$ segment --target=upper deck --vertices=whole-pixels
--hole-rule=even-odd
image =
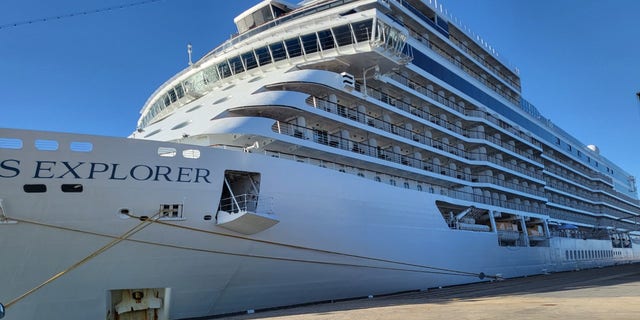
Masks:
[[[201,71],[202,67],[210,65],[212,61],[223,60],[227,56],[233,56],[236,51],[254,47],[254,43],[270,38],[275,32],[287,30],[297,25],[302,25],[327,12],[332,12],[333,16],[342,16],[346,11],[336,15],[333,9],[340,7],[356,12],[362,12],[372,8],[378,8],[380,13],[402,25],[401,20],[408,21],[412,19],[426,25],[420,27],[410,24],[404,25],[412,35],[425,33],[418,28],[429,28],[442,39],[423,39],[428,42],[431,49],[444,56],[478,80],[509,97],[514,105],[519,105],[520,80],[516,69],[510,69],[497,56],[495,50],[483,45],[465,33],[465,28],[458,27],[438,12],[436,3],[431,1],[354,0],[308,1],[298,7],[284,1],[265,0],[244,12],[234,19],[237,25],[239,33],[208,53],[193,65],[181,71],[162,85],[149,97],[141,111],[141,116],[138,122],[138,128],[142,128],[149,123],[162,118],[159,111],[167,108],[180,100],[184,103],[202,96],[205,92],[189,94],[187,86],[183,83],[185,79]],[[462,58],[445,47],[453,45],[464,53]],[[246,71],[251,67],[245,62],[240,60],[242,72]],[[315,22],[318,28],[322,28],[322,23]],[[262,60],[255,53],[253,59]],[[225,75],[216,74],[218,79]],[[219,73],[211,69],[211,73]],[[370,33],[375,31],[369,28]]]

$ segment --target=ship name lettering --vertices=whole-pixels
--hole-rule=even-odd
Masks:
[[[44,160],[40,160],[36,162],[33,178],[42,179],[59,179],[63,178],[86,179],[90,180],[104,178],[108,180],[125,180],[132,179],[138,181],[157,181],[195,183],[211,183],[210,178],[211,173],[209,169],[203,168],[181,167],[173,168],[169,166],[157,165],[136,164],[128,168],[118,163],[54,161]],[[5,178],[10,178],[18,176],[20,172],[18,160],[10,159],[0,162],[0,177]]]
[[[20,161],[15,159],[7,159],[0,162],[0,178],[12,178],[17,176],[20,174],[20,170],[18,166],[20,165]],[[13,161],[14,165],[10,165]]]

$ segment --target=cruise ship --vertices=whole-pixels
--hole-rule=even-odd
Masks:
[[[238,33],[162,84],[146,101],[131,135],[123,138],[0,128],[0,319],[186,319],[483,281],[636,262],[640,261],[640,206],[634,177],[601,154],[596,146],[584,144],[548,120],[521,95],[520,73],[451,19],[434,0],[317,0],[294,3],[278,0],[264,0],[234,18]]]

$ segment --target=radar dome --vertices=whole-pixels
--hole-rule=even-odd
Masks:
[[[596,154],[600,154],[600,151],[598,147],[594,145],[588,145],[587,148],[592,151],[596,153]]]

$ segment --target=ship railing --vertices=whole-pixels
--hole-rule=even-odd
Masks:
[[[255,194],[242,194],[226,198],[220,200],[218,211],[223,211],[231,213],[257,212],[270,213],[273,211],[272,208],[273,199],[271,197],[259,196]]]
[[[483,56],[477,53],[466,45],[452,34],[448,32],[449,38],[453,44],[454,44],[470,56],[477,62],[481,64],[490,70],[496,75],[497,75],[504,81],[508,83],[512,86],[520,90],[520,85],[509,76],[500,71],[498,68],[488,63],[483,57]],[[411,12],[420,18],[428,24],[436,29],[439,27],[435,24],[432,20],[428,18],[419,10],[406,1],[400,1],[394,1],[401,6],[407,8]],[[419,33],[411,29],[414,33],[418,34]]]
[[[560,176],[581,188],[590,187],[590,192],[585,191],[582,189],[573,190],[565,185],[566,183],[549,176],[549,180],[548,185],[556,189],[576,195],[592,201],[598,201],[633,212],[637,211],[640,206],[640,201],[632,198],[612,189],[607,189],[603,188],[603,184],[581,178],[580,176],[567,177],[565,170],[564,174],[559,167],[552,166],[548,166],[544,169]]]
[[[573,161],[569,162],[568,161],[564,161],[558,157],[553,153],[550,152],[543,154],[547,157],[565,166],[570,170],[576,171],[585,175],[593,179],[599,179],[610,184],[614,184],[612,178],[605,175],[592,169],[587,169],[583,168],[581,164]]]
[[[404,177],[394,176],[381,172],[359,167],[354,167],[322,159],[288,153],[264,150],[260,152],[267,156],[291,160],[299,163],[303,163],[358,176],[364,178],[373,180],[380,183],[390,184],[391,181],[400,181],[411,182],[414,190],[440,195],[460,200],[479,203],[526,212],[548,215],[552,218],[579,223],[594,225],[599,225],[599,219],[604,219],[622,227],[635,228],[638,226],[627,222],[608,218],[600,218],[559,208],[549,207],[543,202],[539,202],[533,201],[528,204],[526,200],[520,203],[513,199],[505,199],[502,194],[497,199],[494,192],[489,196],[484,194],[481,188],[473,188],[474,192],[472,193],[460,190],[447,188],[437,185],[433,185]]]
[[[344,150],[389,161],[446,176],[475,183],[491,183],[544,198],[544,192],[533,187],[524,186],[489,175],[472,174],[463,170],[459,170],[455,167],[442,165],[433,161],[427,161],[405,154],[399,153],[363,142],[360,142],[334,135],[328,133],[289,123],[285,123],[277,121],[271,129],[275,132],[287,135]],[[485,155],[481,155],[477,158],[481,160],[484,158],[489,159],[490,157]],[[443,146],[434,144],[436,148],[444,150]]]
[[[505,90],[501,87],[493,83],[488,81],[486,75],[482,75],[455,57],[440,46],[436,44],[432,41],[422,36],[421,33],[412,28],[407,25],[404,26],[409,30],[410,35],[418,40],[434,52],[441,56],[460,69],[493,91],[497,93],[515,105],[519,105],[518,96],[514,97],[509,90]],[[508,84],[510,82],[505,80]],[[495,78],[501,78],[500,76]],[[519,89],[519,86],[515,87]],[[517,90],[515,94],[518,94]]]
[[[313,96],[311,96],[306,100],[309,105],[341,116],[345,118],[365,124],[394,134],[449,153],[469,160],[484,161],[488,161],[539,180],[543,180],[543,175],[536,171],[527,169],[503,160],[495,156],[490,156],[483,153],[466,151],[462,148],[439,141],[418,132],[401,127],[366,114],[339,104],[321,99]],[[461,131],[466,137],[479,138],[490,137],[481,132],[470,130],[465,130],[460,127],[447,122],[430,114],[425,113],[424,117],[428,116],[429,120],[444,127],[448,125],[447,129],[454,132]],[[519,152],[517,153],[535,161],[536,158],[525,152]],[[297,137],[302,137],[305,130],[299,130]],[[390,103],[398,102],[395,100]]]
[[[429,88],[425,87],[398,73],[392,73],[386,76],[393,80],[414,90],[419,92],[428,97],[456,111],[462,115],[475,117],[484,119],[508,131],[523,140],[523,142],[531,144],[541,148],[542,145],[531,137],[511,127],[505,128],[497,118],[487,112],[474,109],[469,109],[461,106],[454,101],[447,99]]]
[[[417,181],[404,177],[394,176],[384,173],[372,170],[350,166],[326,160],[287,153],[264,150],[262,153],[268,156],[304,163],[359,176],[363,178],[368,178],[380,183],[391,184],[398,187],[402,187],[402,185],[393,183],[392,181],[405,181],[404,188],[408,188],[408,182],[412,182],[414,190],[420,191],[466,201],[480,203],[524,212],[528,212],[542,214],[546,214],[546,207],[544,203],[532,202],[530,203],[526,200],[520,203],[517,199],[495,198],[496,194],[490,195],[484,195],[481,188],[473,188],[474,192],[469,192],[461,190],[446,188],[436,185],[431,185],[422,181]]]

